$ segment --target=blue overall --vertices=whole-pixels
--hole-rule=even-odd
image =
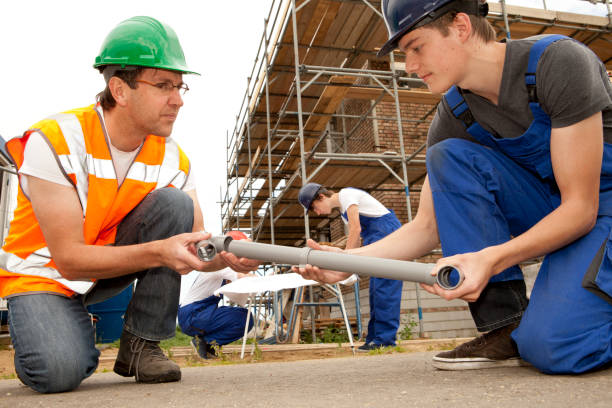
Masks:
[[[226,345],[243,337],[248,312],[246,308],[223,306],[219,307],[218,304],[222,297],[212,295],[199,301],[180,307],[178,313],[178,321],[182,331],[189,336],[197,336],[202,338],[209,343],[215,343],[220,346]],[[249,331],[253,325],[252,317],[249,321]]]
[[[499,138],[486,131],[474,120],[460,91],[454,86],[445,97],[454,115],[462,121],[469,132],[480,144],[457,138],[447,139],[431,147],[427,154],[427,166],[440,238],[444,255],[472,252],[504,242],[526,231],[561,204],[561,200],[552,169],[550,150],[551,121],[537,100],[535,74],[540,57],[548,45],[565,37],[556,35],[542,38],[532,46],[525,78],[534,120],[524,134],[515,138]],[[612,146],[604,142],[604,155],[602,164],[599,209],[596,225],[589,233],[570,244],[547,255],[538,274],[529,303],[522,317],[509,315],[504,318],[509,322],[520,319],[520,325],[512,334],[522,358],[545,373],[580,373],[601,367],[612,360],[612,241],[610,237],[612,229]],[[514,266],[491,278],[488,287],[498,282],[523,280],[519,266]],[[498,309],[496,302],[481,302],[480,308]],[[503,315],[495,323],[498,327],[505,324]]]
[[[370,317],[365,342],[380,346],[394,346],[400,321],[402,287],[403,281],[371,277],[369,284]],[[362,246],[368,245],[381,239],[402,226],[392,209],[390,212],[380,217],[370,217],[359,214],[361,229]],[[344,219],[349,220],[345,211],[342,215]]]

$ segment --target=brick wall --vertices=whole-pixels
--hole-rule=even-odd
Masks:
[[[353,130],[346,144],[342,143],[336,138],[335,151],[345,151],[349,153],[380,152],[391,151],[400,154],[399,132],[395,104],[391,102],[380,102],[374,109],[369,116],[374,116],[378,119],[368,119],[361,121],[351,118],[335,118],[332,124],[334,129],[347,133]],[[400,103],[400,112],[402,119],[402,132],[405,153],[409,155],[426,142],[427,132],[433,115],[426,116],[435,106],[410,103]],[[409,221],[405,195],[402,185],[390,183],[378,187],[379,191],[371,191],[372,195],[386,206],[394,211],[403,224]],[[362,115],[372,106],[370,101],[351,99],[346,99],[338,113],[343,113],[349,115]],[[409,179],[410,187],[410,201],[413,218],[418,208],[422,179],[415,182]],[[335,242],[341,239],[345,233],[342,221],[338,219],[330,224],[331,241]],[[370,61],[363,67],[378,70],[388,70],[389,66],[387,62]],[[366,84],[372,81],[367,78],[359,78],[355,84]],[[422,123],[415,121],[420,121],[427,116],[426,120]],[[424,157],[425,149],[420,153]],[[401,168],[397,173],[402,175]],[[375,131],[378,138],[376,143]]]

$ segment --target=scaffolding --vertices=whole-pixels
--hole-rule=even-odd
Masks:
[[[313,181],[335,190],[350,186],[366,190],[388,206],[384,199],[401,197],[404,209],[399,210],[402,222],[410,221],[418,205],[418,194],[426,173],[424,158],[426,131],[441,95],[430,93],[420,79],[404,73],[402,65],[403,55],[398,50],[383,58],[376,58],[376,52],[388,37],[380,10],[380,0],[273,0],[267,17],[263,23],[263,32],[234,128],[227,138],[227,186],[220,199],[223,230],[237,229],[248,233],[254,241],[283,245],[302,246],[308,238],[338,243],[338,214],[335,218],[310,216],[298,203],[297,197],[300,186]],[[521,38],[541,34],[564,34],[586,44],[612,69],[612,17],[608,0],[600,0],[608,9],[608,17],[596,17],[548,10],[543,0],[543,10],[511,6],[502,1],[490,4],[489,18],[499,38]],[[423,336],[422,313],[418,287],[415,287],[420,332]],[[394,133],[395,141],[381,141],[381,135]],[[314,306],[309,306],[314,331]]]

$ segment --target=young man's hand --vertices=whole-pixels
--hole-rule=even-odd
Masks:
[[[468,302],[472,302],[476,301],[486,286],[493,274],[490,260],[491,256],[486,256],[486,248],[482,251],[471,253],[460,254],[439,259],[431,274],[435,276],[441,267],[450,265],[460,271],[464,275],[464,280],[456,289],[450,290],[443,289],[437,284],[431,285],[421,284],[421,287],[428,292],[440,296],[447,300],[458,298],[462,299]]]
[[[315,266],[309,265],[303,266],[292,266],[292,271],[299,274],[306,279],[314,280],[323,283],[335,283],[344,280],[352,275],[349,273],[321,269]],[[310,238],[307,242],[308,247],[317,250],[322,250],[332,252],[344,252],[339,248],[328,246],[321,246]]]

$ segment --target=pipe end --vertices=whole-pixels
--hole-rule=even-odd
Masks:
[[[451,290],[456,288],[461,285],[464,279],[463,273],[462,273],[457,269],[451,266],[443,266],[438,272],[436,276],[436,283],[442,288],[446,290]]]
[[[207,262],[212,260],[216,256],[217,252],[216,248],[213,244],[206,240],[205,241],[201,241],[196,244],[196,249],[198,258],[202,261]]]

